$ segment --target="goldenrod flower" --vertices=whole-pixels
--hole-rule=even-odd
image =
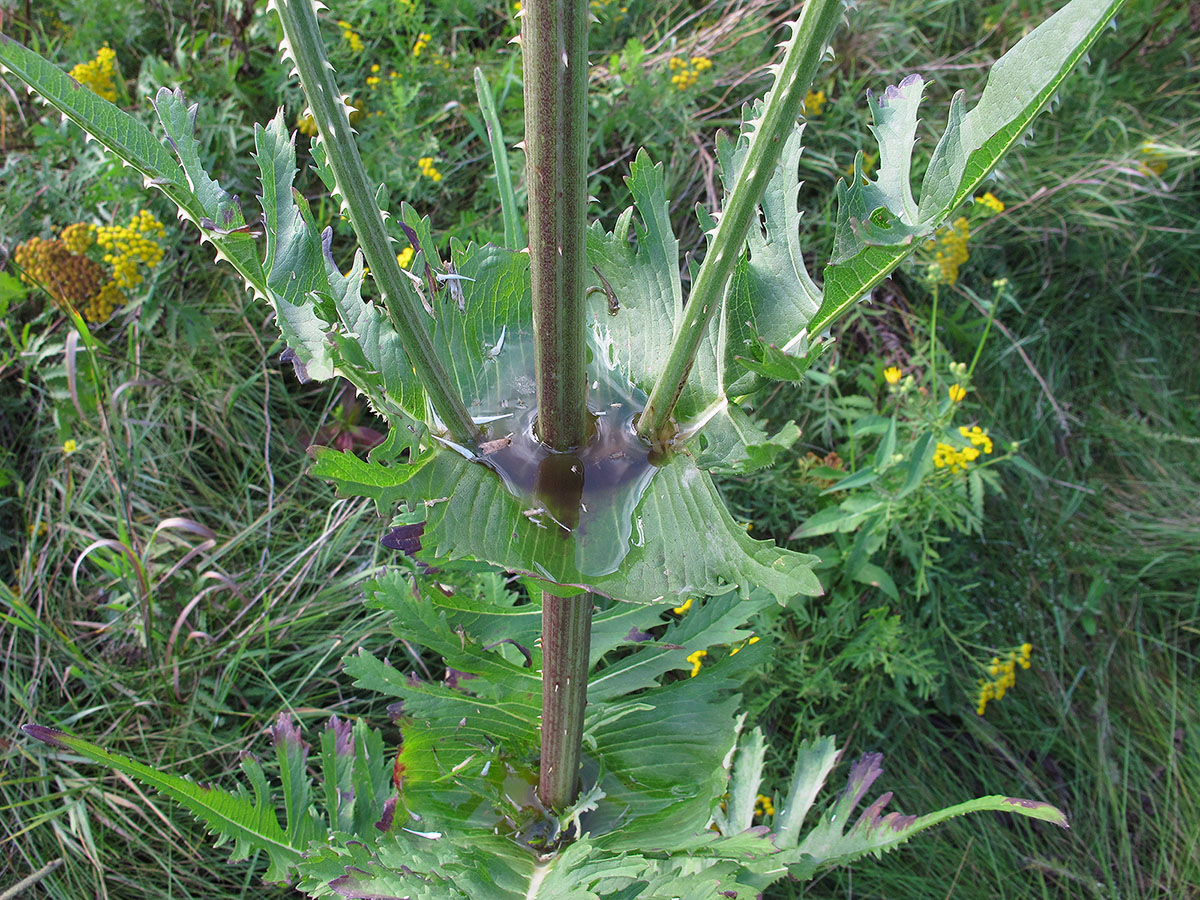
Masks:
[[[70,72],[71,77],[104,99],[115,103],[118,98],[116,85],[115,52],[105,43],[99,50],[95,59],[89,62],[77,64]]]
[[[827,102],[827,98],[824,90],[815,92],[810,90],[806,95],[802,103],[802,108],[805,115],[810,118],[818,117],[822,114],[823,109]]]
[[[891,385],[897,384],[903,375],[901,369],[895,366],[889,366],[883,370],[883,375],[887,383]]]
[[[992,213],[997,214],[1003,212],[1005,208],[1004,203],[997,198],[990,192],[986,192],[985,194],[974,198],[974,200]]]

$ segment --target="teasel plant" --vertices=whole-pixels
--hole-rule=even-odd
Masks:
[[[801,108],[844,12],[843,0],[810,0],[787,32],[765,98],[746,106],[738,134],[716,139],[724,191],[720,209],[699,211],[707,246],[685,302],[661,165],[639,152],[626,179],[634,202],[610,228],[587,220],[587,5],[585,0],[528,0],[521,11],[528,219],[522,225],[504,138],[486,78],[474,77],[500,189],[506,246],[451,242],[445,260],[426,219],[371,180],[358,154],[347,103],[324,52],[321,3],[271,0],[316,129],[311,165],[352,225],[358,244],[348,274],[335,263],[331,239],[293,186],[298,157],[282,113],[254,131],[262,222],[248,223],[245,210],[203,167],[196,138],[197,109],[178,91],[159,89],[153,103],[165,140],[16,41],[0,36],[0,65],[163,192],[274,314],[298,376],[310,380],[347,379],[390,429],[367,457],[316,447],[313,475],[335,482],[342,495],[369,497],[389,523],[385,542],[408,554],[365,585],[367,607],[387,613],[393,635],[443,660],[446,683],[419,681],[362,647],[343,662],[358,688],[388,697],[401,744],[364,721],[328,720],[315,753],[286,712],[271,727],[274,763],[242,759],[249,789],[227,790],[156,769],[44,724],[24,725],[26,735],[124,773],[180,801],[242,859],[257,850],[270,861],[265,880],[291,883],[312,897],[621,898],[754,896],[782,877],[805,877],[892,848],[949,817],[995,809],[1067,825],[1050,804],[993,794],[918,817],[885,812],[886,792],[850,819],[881,773],[881,754],[868,753],[850,765],[845,789],[819,813],[816,799],[841,757],[832,737],[801,742],[777,812],[755,825],[755,800],[765,787],[766,737],[738,711],[739,689],[771,652],[746,624],[770,605],[818,603],[812,556],[751,539],[726,510],[711,476],[770,466],[800,435],[793,422],[770,435],[747,412],[779,381],[799,382],[831,341],[830,328],[951,217],[1023,135],[1120,8],[1121,0],[1071,0],[999,59],[973,107],[957,92],[917,194],[910,173],[925,80],[917,73],[868,98],[880,166],[869,178],[859,151],[851,174],[836,184],[837,219],[831,248],[806,246],[797,201],[804,129]],[[483,596],[443,589],[422,572],[484,562],[518,579]],[[411,273],[396,262],[398,241],[413,247]],[[902,460],[919,478],[929,458]],[[821,260],[819,280],[804,260]]]

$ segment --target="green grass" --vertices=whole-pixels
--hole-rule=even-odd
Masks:
[[[993,278],[1011,282],[975,379],[977,408],[996,433],[1023,441],[1023,455],[1044,477],[1011,469],[981,537],[953,539],[919,607],[901,609],[899,635],[864,627],[863,613],[888,602],[875,591],[840,595],[808,618],[783,616],[767,624],[781,644],[775,669],[747,699],[770,731],[780,774],[796,741],[819,728],[843,735],[852,753],[882,749],[894,808],[917,813],[982,793],[1005,792],[1059,803],[1073,822],[1069,833],[996,816],[959,820],[887,857],[772,892],[771,897],[1184,898],[1200,896],[1200,640],[1200,369],[1195,364],[1200,278],[1196,39],[1182,9],[1136,2],[1024,148],[1004,163],[995,190],[1010,209],[975,233],[961,283],[941,296],[939,339],[948,354],[972,353],[984,319],[971,297],[990,299]],[[287,897],[260,884],[253,867],[229,864],[185,815],[117,778],[32,746],[16,731],[26,721],[68,726],[115,749],[198,778],[233,783],[239,751],[262,751],[266,725],[289,708],[310,728],[333,712],[384,717],[339,674],[339,658],[359,644],[406,658],[358,602],[358,582],[387,559],[374,509],[340,500],[305,474],[304,438],[329,420],[336,392],[297,386],[263,314],[191,247],[188,235],[135,321],[101,354],[101,411],[80,421],[64,381],[53,377],[65,331],[53,317],[18,306],[5,324],[30,325],[40,360],[0,352],[0,467],[14,476],[0,503],[7,544],[0,545],[0,638],[5,688],[0,699],[0,890],[59,858],[32,897]],[[717,5],[632,3],[626,19],[601,19],[608,65],[629,66],[640,39],[646,60],[596,84],[598,215],[609,222],[623,203],[618,176],[639,135],[672,160],[673,216],[686,246],[699,246],[690,207],[713,190],[704,169],[714,127],[733,125],[740,100],[762,86],[748,71],[766,58],[779,5],[745,4],[723,18]],[[982,68],[1044,14],[1044,5],[913,1],[859,6],[823,79],[831,103],[809,129],[802,196],[817,241],[824,233],[829,188],[867,132],[864,96],[917,67],[935,81],[925,119],[939,127],[952,89],[979,90]],[[147,15],[119,53],[130,78],[152,47],[177,48],[145,64],[148,79],[167,73],[192,96],[209,96],[209,154],[251,196],[242,109],[264,118],[295,97],[272,58],[273,30],[257,18],[245,29],[249,75],[230,67],[219,21],[195,19],[178,3],[164,21]],[[429,88],[401,111],[406,144],[367,135],[379,168],[438,215],[438,231],[486,235],[497,223],[483,154],[466,118],[443,109],[450,96]],[[4,246],[98,212],[126,219],[141,191],[98,155],[72,161],[78,136],[45,124],[7,161],[0,205]],[[896,353],[923,354],[930,324],[927,292],[905,273],[841,334],[842,383],[871,396],[880,363]],[[511,81],[505,3],[480,16],[448,1],[425,9],[440,39],[462,27],[455,71],[480,63],[510,94],[504,124],[519,139],[519,88]],[[728,488],[739,515],[780,540],[810,511],[792,465]],[[980,719],[972,708],[980,655],[1027,640],[1035,645],[1033,667]],[[835,430],[827,391],[784,388],[764,412],[804,422],[806,450],[829,451]],[[661,92],[670,55],[713,52],[713,80],[692,98]],[[50,34],[73,61],[93,52],[114,5],[99,4],[97,16]],[[408,30],[374,34],[367,58],[340,60],[344,71],[362,77],[373,54],[408,50]],[[75,565],[85,546],[121,539],[146,563],[149,592],[109,544]],[[442,194],[411,176],[411,161],[433,151],[447,172]],[[1144,139],[1169,149],[1161,180],[1138,171]],[[176,528],[154,529],[175,516],[210,529],[215,542]],[[154,638],[149,655],[140,648],[147,595]],[[662,115],[648,122],[644,98],[662,97]],[[896,558],[889,570],[903,586],[913,573]],[[373,15],[381,4],[361,2],[345,18]],[[404,73],[432,85],[434,72],[414,66]]]

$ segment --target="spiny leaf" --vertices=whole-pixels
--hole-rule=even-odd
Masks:
[[[122,755],[113,753],[82,739],[59,730],[38,725],[26,725],[22,728],[28,735],[57,748],[69,750],[100,764],[129,776],[165,794],[186,808],[216,834],[234,841],[232,859],[246,859],[253,850],[266,852],[271,863],[264,879],[269,882],[288,881],[311,837],[316,834],[297,826],[295,833],[304,842],[296,844],[280,826],[270,799],[260,788],[253,800],[244,790],[235,795],[214,787],[202,786],[181,777],[164,773]],[[252,781],[265,788],[261,767],[251,756],[243,759],[243,768]]]

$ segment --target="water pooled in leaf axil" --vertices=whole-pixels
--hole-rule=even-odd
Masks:
[[[486,438],[475,459],[499,474],[508,490],[528,504],[526,515],[535,525],[557,531],[563,539],[575,541],[575,564],[581,576],[598,577],[615,571],[629,551],[634,528],[634,513],[654,474],[649,445],[637,437],[633,422],[644,406],[646,397],[624,374],[599,324],[589,332],[589,439],[587,445],[570,453],[556,453],[537,439],[536,409],[532,334],[505,334],[502,346],[488,357],[469,409],[476,421],[486,425]]]

